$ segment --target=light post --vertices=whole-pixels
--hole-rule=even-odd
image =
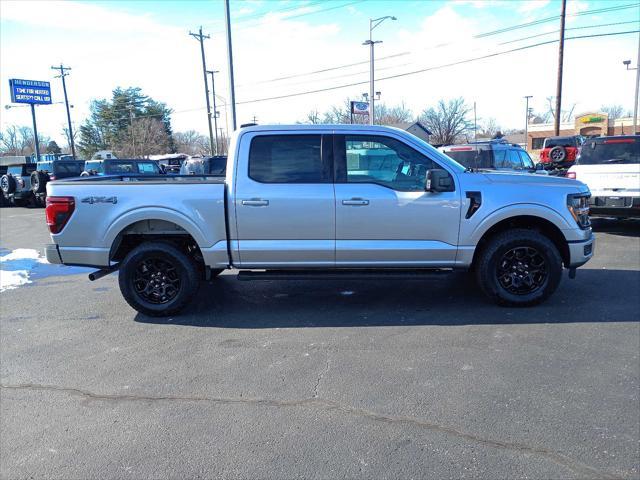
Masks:
[[[369,45],[370,49],[370,83],[369,102],[370,100],[369,109],[369,121],[370,125],[374,125],[374,120],[375,110],[374,103],[375,101],[374,96],[375,92],[374,88],[374,45],[377,43],[382,43],[382,41],[373,41],[372,34],[373,30],[387,19],[396,20],[398,19],[394,16],[386,16],[375,19],[370,19],[369,39],[362,43],[365,45]]]
[[[526,144],[525,150],[528,150],[529,145],[528,138],[528,129],[529,109],[529,99],[533,97],[529,95],[524,97],[526,101],[525,118],[525,146]]]
[[[626,67],[627,70],[636,70],[635,94],[634,97],[633,124],[633,130],[632,134],[639,134],[638,125],[638,106],[639,100],[640,78],[640,33],[637,40],[639,41],[638,48],[638,56],[636,66],[635,68],[629,68],[631,61],[626,59],[623,63]]]

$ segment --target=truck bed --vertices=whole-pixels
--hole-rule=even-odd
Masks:
[[[120,184],[121,182],[162,184],[163,183],[182,183],[193,184],[210,183],[223,184],[225,181],[225,176],[211,175],[168,175],[164,174],[158,175],[95,175],[84,177],[78,177],[61,180],[55,182],[56,184],[63,183],[72,183],[81,184],[98,182],[102,185],[109,184]]]

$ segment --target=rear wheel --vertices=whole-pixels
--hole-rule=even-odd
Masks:
[[[46,184],[49,180],[49,176],[45,172],[41,171],[34,171],[31,175],[31,188],[34,194],[40,194],[46,192]]]
[[[3,175],[0,179],[0,189],[5,196],[8,196],[16,191],[17,185],[15,178],[11,175]]]
[[[527,306],[537,304],[547,299],[558,288],[562,275],[562,260],[558,250],[550,239],[535,230],[515,229],[500,233],[491,238],[480,253],[476,267],[476,279],[482,291],[498,304],[510,306]]]
[[[140,245],[131,251],[122,262],[119,271],[119,284],[122,294],[127,302],[135,309],[141,313],[152,316],[168,316],[179,312],[186,306],[196,292],[199,284],[198,270],[194,263],[187,255],[171,244],[159,242],[148,242]]]

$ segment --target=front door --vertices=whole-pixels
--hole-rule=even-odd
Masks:
[[[332,267],[335,262],[335,200],[332,180],[331,147],[331,135],[313,134],[273,134],[254,134],[248,143],[248,152],[243,152],[238,156],[242,160],[238,167],[235,197],[236,224],[240,264],[243,268]]]
[[[453,192],[432,193],[425,191],[426,170],[441,167],[425,155],[396,138],[380,135],[336,135],[334,143],[334,160],[336,164],[336,266],[351,267],[411,267],[454,266],[456,257],[461,205],[459,187]]]

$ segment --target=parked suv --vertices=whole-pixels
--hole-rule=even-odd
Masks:
[[[224,176],[226,173],[227,156],[214,156],[212,157],[191,157],[184,161],[180,169],[180,175],[215,175]]]
[[[84,169],[84,161],[73,160],[73,157],[69,156],[58,157],[54,156],[46,156],[36,164],[36,170],[31,173],[31,186],[36,202],[44,206],[46,198],[46,184],[53,180],[80,176]]]
[[[136,159],[111,159],[93,160],[85,161],[84,170],[80,176],[105,175],[157,175],[161,173],[158,163],[152,160]]]
[[[5,199],[17,206],[27,206],[35,200],[31,188],[31,174],[36,168],[36,163],[22,163],[7,166],[7,172],[0,179],[0,189]]]
[[[573,136],[562,136],[545,138],[542,151],[541,149],[539,160],[547,168],[568,168],[574,163],[579,151],[579,149],[583,142],[583,137],[578,135]]]
[[[574,166],[569,169],[567,177],[579,180],[588,185],[592,193],[589,202],[592,215],[616,216],[621,218],[630,217],[640,217],[640,135],[633,136],[599,137],[587,140],[583,145]]]
[[[510,171],[529,172],[531,173],[536,172],[536,167],[533,161],[526,151],[517,144],[511,144],[503,139],[499,139],[489,141],[477,142],[466,144],[445,146],[440,148],[441,151],[462,165],[467,168]]]

